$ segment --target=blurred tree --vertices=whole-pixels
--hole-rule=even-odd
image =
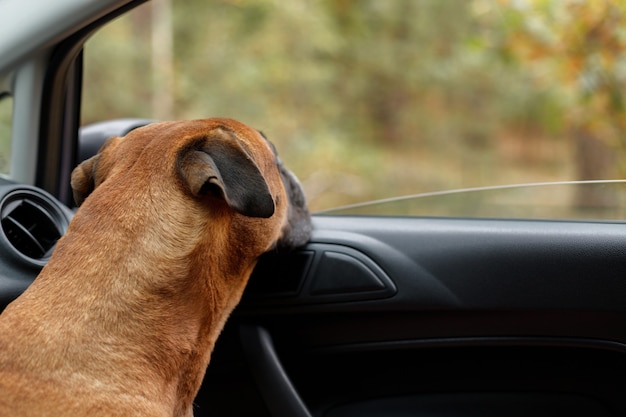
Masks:
[[[576,172],[579,180],[602,179],[613,179],[624,175],[626,166],[617,162],[624,158],[622,149],[626,143],[626,115],[624,111],[624,93],[626,86],[626,2],[618,0],[599,0],[589,1],[567,0],[558,1],[544,0],[497,0],[489,5],[503,17],[505,35],[499,38],[502,55],[518,66],[526,66],[531,73],[531,81],[541,88],[548,86],[560,90],[564,112],[575,146]],[[577,196],[579,206],[602,206],[612,204],[613,195],[600,193],[583,193]],[[589,186],[581,190],[599,190]]]
[[[160,120],[168,120],[174,117],[174,58],[173,35],[173,21],[171,0],[151,0],[151,38],[152,108],[153,118]]]
[[[553,153],[554,147],[540,149],[544,159],[518,158],[534,145],[535,132],[542,129],[560,135],[564,96],[573,102],[571,89],[554,87],[555,82],[545,82],[528,64],[553,71],[549,56],[531,59],[511,46],[531,44],[524,21],[527,15],[509,3],[500,4],[499,0],[317,0],[213,0],[159,0],[166,8],[162,15],[149,2],[95,35],[86,48],[83,123],[116,117],[187,118],[222,116],[238,118],[264,131],[277,145],[282,157],[302,178],[313,206],[318,208],[423,191],[536,180],[554,180],[568,165],[570,156]],[[559,171],[547,167],[546,161],[560,160]],[[171,37],[158,24],[172,22]],[[171,20],[166,17],[168,2],[173,6]],[[523,34],[521,42],[513,30],[516,25]],[[502,146],[504,141],[515,142],[515,146]]]
[[[153,117],[150,104],[152,99],[151,80],[150,49],[150,2],[136,8],[133,12],[118,19],[107,26],[105,30],[99,31],[87,43],[85,49],[85,58],[83,98],[81,104],[81,116],[83,124],[110,119],[128,117]]]
[[[326,0],[324,4],[335,24],[334,29],[343,41],[335,59],[338,73],[335,79],[335,89],[342,100],[352,103],[351,111],[361,111],[361,120],[368,120],[361,133],[371,139],[380,141],[386,145],[412,145],[429,141],[453,143],[466,140],[476,143],[487,143],[494,118],[489,117],[489,102],[498,91],[498,80],[488,68],[496,69],[472,49],[467,42],[476,27],[476,20],[466,11],[469,3],[452,0],[402,0],[390,2],[344,0],[340,1]],[[483,124],[464,124],[465,119],[483,119]],[[461,110],[466,116],[458,117]]]

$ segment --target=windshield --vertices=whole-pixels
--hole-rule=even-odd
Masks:
[[[82,124],[123,117],[165,119],[222,116],[239,119],[264,132],[276,145],[284,161],[301,178],[311,209],[315,211],[398,196],[514,184],[624,178],[626,114],[623,110],[626,81],[626,3],[615,1],[480,0],[316,1],[152,1],[100,31],[86,45]],[[500,197],[509,207],[600,207],[617,198],[613,186],[511,189]],[[471,197],[454,193],[425,212],[437,215],[476,213],[476,204],[494,193],[484,190]],[[413,199],[421,208],[435,197]],[[378,206],[370,205],[361,210],[376,212]],[[489,200],[492,207],[502,207],[504,203]],[[585,209],[571,214],[585,217]]]

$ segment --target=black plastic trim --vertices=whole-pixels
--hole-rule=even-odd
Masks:
[[[48,194],[33,187],[22,186],[0,187],[0,217],[3,223],[0,232],[2,245],[8,249],[7,254],[11,253],[24,263],[38,267],[44,266],[51,254],[56,242],[66,231],[72,216],[61,204]]]
[[[82,88],[82,48],[84,43],[95,31],[108,22],[148,0],[136,0],[123,6],[81,29],[58,44],[53,51],[45,78],[42,97],[41,121],[39,127],[40,137],[35,185],[49,192],[68,206],[72,205],[72,195],[69,184],[71,172],[76,163],[78,128],[80,121],[80,111]]]
[[[483,347],[542,347],[565,348],[578,348],[607,350],[626,354],[626,344],[614,341],[579,338],[555,337],[522,337],[513,336],[509,337],[458,337],[413,339],[376,342],[368,342],[336,345],[314,348],[307,351],[314,354],[327,354],[361,352],[418,349],[448,348]]]
[[[572,417],[616,417],[614,413],[599,401],[581,394],[567,394],[555,392],[548,393],[522,392],[496,392],[477,393],[444,393],[391,396],[383,398],[368,399],[339,405],[325,412],[324,417],[396,417],[417,416],[440,417],[499,417],[503,416],[512,417],[552,417],[558,415]]]
[[[393,297],[397,291],[396,285],[384,270],[370,258],[361,251],[342,245],[311,243],[304,250],[287,254],[269,254],[262,257],[250,280],[245,296],[246,305],[300,305],[341,303],[353,301],[378,300]]]
[[[134,129],[153,123],[156,120],[141,118],[124,118],[109,120],[93,123],[79,128],[77,164],[95,155],[108,138],[115,136],[124,136]]]
[[[273,417],[312,417],[286,373],[275,351],[270,334],[263,328],[251,325],[241,325],[240,330],[240,336],[244,352],[251,370],[268,409]]]

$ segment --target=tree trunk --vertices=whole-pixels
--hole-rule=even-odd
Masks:
[[[579,128],[574,131],[575,144],[576,148],[575,152],[576,174],[578,180],[590,180],[613,179],[617,179],[617,167],[615,155],[607,144],[596,137],[584,129]],[[616,198],[614,193],[610,189],[596,185],[581,186],[577,188],[577,193],[575,197],[575,206],[584,209],[608,209],[616,204]]]

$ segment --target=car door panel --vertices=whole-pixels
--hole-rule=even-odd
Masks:
[[[199,401],[208,413],[238,415],[234,401],[215,408],[211,387],[215,378],[232,371],[221,358],[239,364],[240,378],[249,380],[249,391],[239,390],[236,395],[257,399],[259,415],[364,416],[480,416],[502,415],[553,415],[556,409],[568,415],[622,415],[626,410],[622,373],[626,371],[624,326],[626,290],[624,283],[626,238],[620,223],[470,219],[315,216],[312,242],[298,254],[273,254],[262,259],[237,310],[233,314],[216,349]],[[337,266],[338,262],[357,260],[358,266]],[[276,411],[290,401],[297,408]],[[379,288],[372,283],[372,277],[378,278]],[[222,391],[222,401],[230,397]]]

